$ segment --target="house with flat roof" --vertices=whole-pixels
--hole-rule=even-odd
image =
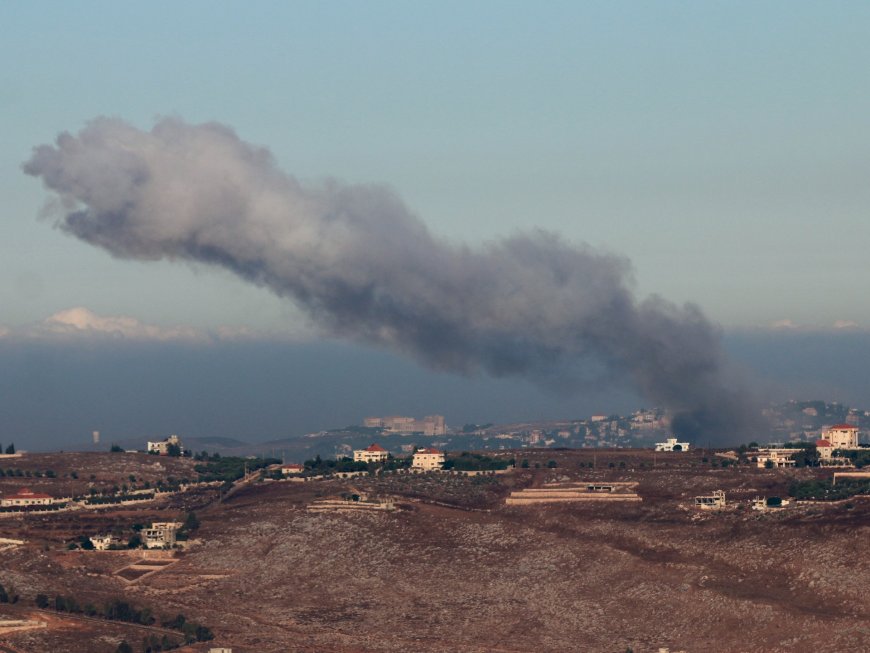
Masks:
[[[108,550],[112,547],[121,544],[121,540],[115,536],[110,534],[100,535],[91,536],[89,539],[93,545],[95,550],[102,551]]]
[[[178,522],[153,522],[151,526],[142,530],[140,534],[143,544],[147,548],[169,548],[175,545],[176,541],[176,535],[182,524]]]
[[[655,443],[655,451],[660,452],[684,452],[689,450],[690,443],[686,442],[678,442],[676,438],[668,438],[665,443]]]
[[[717,510],[722,509],[726,506],[725,493],[721,490],[717,490],[708,495],[695,496],[694,501],[694,507],[703,510]]]
[[[765,468],[769,467],[776,468],[795,467],[796,461],[791,457],[800,450],[793,449],[761,448],[754,452],[754,456],[758,468]]]
[[[147,442],[147,449],[148,453],[155,453],[159,455],[169,455],[171,445],[181,450],[183,449],[180,438],[176,435],[171,435],[162,441],[154,442]]]
[[[413,456],[412,463],[412,468],[425,471],[441,470],[445,461],[445,453],[439,450],[432,448],[424,448],[416,451]]]

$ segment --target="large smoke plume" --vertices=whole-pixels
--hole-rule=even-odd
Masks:
[[[637,301],[629,287],[630,265],[626,259],[567,243],[551,233],[535,232],[511,237],[476,248],[456,245],[434,236],[394,193],[384,187],[349,185],[333,181],[307,186],[278,169],[268,150],[242,142],[230,128],[217,124],[190,125],[178,119],[163,119],[148,133],[117,119],[96,119],[77,135],[60,134],[55,145],[38,146],[23,169],[60,196],[65,213],[59,223],[63,230],[120,258],[184,260],[218,265],[295,302],[332,334],[401,351],[434,369],[522,376],[544,385],[580,388],[585,384],[627,380],[648,399],[673,411],[677,435],[721,442],[743,436],[755,413],[740,386],[731,382],[718,331],[694,305],[677,306],[656,296]]]

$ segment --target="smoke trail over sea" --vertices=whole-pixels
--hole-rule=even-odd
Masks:
[[[334,180],[308,186],[278,169],[269,151],[242,141],[230,128],[217,124],[192,125],[175,118],[162,119],[148,132],[116,119],[98,118],[76,135],[61,134],[54,145],[40,145],[23,168],[60,197],[63,213],[58,225],[66,232],[124,259],[189,261],[220,266],[297,303],[329,334],[397,350],[432,368],[460,373],[522,376],[547,387],[582,389],[589,384],[627,381],[652,402],[671,409],[678,436],[721,442],[739,440],[758,414],[742,385],[734,381],[721,346],[721,335],[695,305],[678,306],[656,296],[638,300],[630,288],[631,265],[625,258],[568,243],[552,233],[533,231],[475,247],[454,244],[432,234],[392,191],[382,186],[349,185]]]

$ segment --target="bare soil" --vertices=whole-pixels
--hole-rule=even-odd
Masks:
[[[760,470],[746,465],[722,470],[702,461],[705,452],[655,455],[648,451],[523,451],[510,454],[530,461],[530,469],[495,477],[412,475],[302,483],[278,482],[252,484],[222,503],[202,504],[196,543],[173,564],[130,585],[113,574],[142,558],[136,554],[64,551],[61,536],[73,529],[61,514],[23,520],[36,543],[5,552],[0,582],[22,594],[20,606],[32,606],[35,593],[75,595],[80,604],[123,598],[167,617],[180,613],[213,629],[217,638],[209,645],[232,647],[234,653],[309,652],[625,652],[646,653],[663,647],[690,652],[834,653],[870,650],[870,498],[829,505],[800,505],[765,514],[748,510],[753,496],[786,496],[791,479],[830,475],[816,470]],[[143,634],[125,625],[59,619],[61,626],[9,635],[6,642],[23,653],[55,650],[112,653],[123,636],[139,651]],[[559,480],[637,481],[642,504],[550,504],[507,508],[502,500],[511,490]],[[395,499],[400,509],[391,513],[312,514],[303,509],[311,500],[358,492]],[[730,506],[723,512],[700,513],[690,507],[692,496],[725,489]],[[181,514],[184,505],[157,511],[164,520]],[[124,510],[118,520],[145,519]],[[7,524],[0,521],[0,536],[6,536]]]

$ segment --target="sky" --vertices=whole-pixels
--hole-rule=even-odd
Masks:
[[[306,345],[357,361],[378,354],[327,339],[294,304],[223,270],[195,263],[121,261],[52,227],[57,217],[44,209],[52,195],[20,169],[36,146],[52,142],[61,131],[77,132],[97,116],[111,116],[148,131],[160,117],[227,124],[245,141],[269,148],[281,170],[309,183],[327,178],[388,185],[432,232],[454,243],[475,246],[539,227],[631,260],[636,296],[660,295],[678,304],[692,301],[734,338],[807,351],[806,339],[861,338],[870,321],[866,243],[870,242],[869,123],[870,6],[863,2],[466,2],[376,2],[154,2],[0,3],[0,102],[4,117],[0,156],[0,334],[6,334],[0,358],[38,349],[58,365],[73,348],[89,373],[113,359],[75,338],[104,332],[128,346],[209,347],[212,357],[231,357],[228,350],[278,342],[284,352]],[[260,405],[240,389],[239,429],[270,410],[270,435],[282,414],[276,404]],[[787,388],[814,387],[810,378],[774,365],[756,372]],[[27,430],[28,414],[7,404],[6,430]],[[467,382],[411,366],[422,384]],[[534,389],[541,415],[567,409]],[[13,387],[23,371],[10,362],[0,374]],[[187,362],[190,378],[203,378],[204,362]],[[411,400],[394,405],[372,398],[370,403],[400,413]],[[103,401],[80,419],[98,423]],[[141,419],[123,428],[164,428]],[[291,431],[318,419],[286,422]],[[501,380],[485,392],[507,392]],[[744,355],[750,366],[763,355]]]

